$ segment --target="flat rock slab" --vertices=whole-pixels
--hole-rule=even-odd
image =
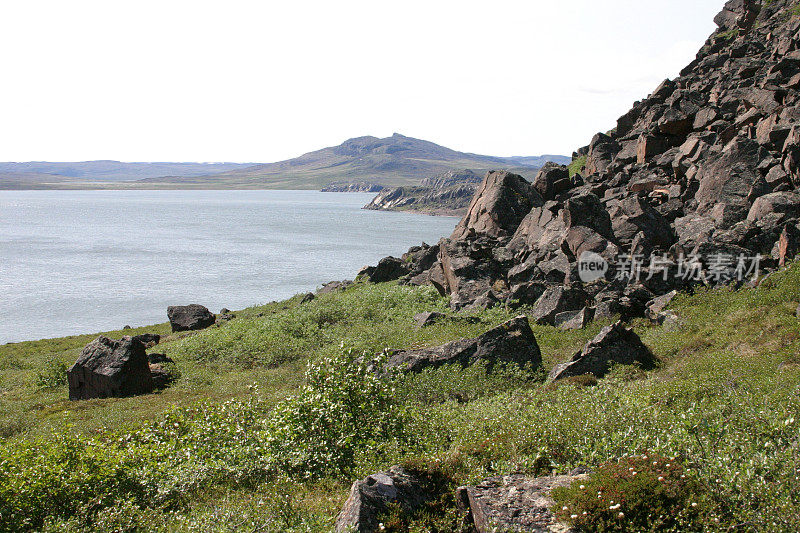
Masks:
[[[512,475],[508,476],[488,478],[476,486],[460,487],[457,493],[457,501],[469,514],[477,533],[491,533],[496,531],[548,533],[567,533],[573,531],[570,527],[556,520],[550,509],[555,503],[550,494],[553,488],[567,486],[577,479],[584,479],[586,475],[568,475],[534,478],[523,475]]]

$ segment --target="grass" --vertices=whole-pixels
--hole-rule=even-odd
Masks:
[[[431,473],[444,487],[476,482],[487,476],[520,471],[533,475],[616,463],[645,452],[678,458],[707,493],[700,529],[725,530],[737,525],[755,531],[794,531],[800,512],[798,444],[800,440],[800,326],[794,312],[800,299],[800,265],[764,280],[759,289],[702,291],[677,297],[671,307],[681,319],[680,329],[670,330],[641,321],[633,326],[660,361],[655,371],[616,367],[607,378],[591,383],[576,380],[556,386],[543,382],[542,375],[517,368],[446,368],[381,383],[343,363],[350,356],[393,348],[431,345],[478,334],[520,313],[500,308],[479,313],[480,324],[449,320],[422,330],[412,326],[411,316],[420,311],[446,311],[447,302],[430,289],[365,284],[300,305],[298,298],[238,312],[235,321],[193,335],[171,336],[154,349],[175,359],[182,376],[173,387],[145,397],[68,402],[66,385],[46,379],[56,364],[70,364],[93,335],[0,346],[0,532],[39,528],[48,531],[329,531],[353,480],[400,462]],[[544,326],[533,326],[547,368],[566,359],[605,324],[596,322],[584,331],[567,332]],[[397,527],[412,530],[455,531],[459,517],[449,498],[442,498],[434,510]],[[333,471],[315,466],[332,452],[339,466]],[[164,324],[110,335],[149,331],[170,335]],[[318,425],[325,430],[313,439],[305,432]],[[11,512],[30,521],[9,522]],[[347,399],[359,397],[357,412]]]
[[[585,166],[588,156],[584,155],[576,158],[568,165],[569,175],[571,177],[577,174],[580,174]]]

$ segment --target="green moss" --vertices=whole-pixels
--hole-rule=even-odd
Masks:
[[[573,160],[568,167],[570,177],[581,173],[586,164],[587,156],[581,156]]]

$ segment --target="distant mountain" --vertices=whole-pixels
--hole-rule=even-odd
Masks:
[[[515,157],[496,157],[460,152],[426,141],[397,134],[387,138],[378,138],[369,136],[350,139],[340,145],[311,152],[290,160],[267,164],[262,164],[217,174],[190,178],[163,177],[146,179],[141,182],[153,185],[191,187],[296,189],[320,189],[334,182],[354,182],[363,181],[384,186],[417,185],[424,179],[452,170],[468,168],[478,172],[504,169],[516,171],[529,178],[547,161],[568,164],[572,158],[561,156]]]
[[[76,184],[82,182],[110,182],[131,181],[160,176],[169,176],[192,177],[201,175],[214,174],[252,166],[254,163],[173,163],[165,162],[141,163],[137,162],[131,163],[106,160],[98,161],[70,162],[0,162],[0,189],[21,188],[26,185],[45,188],[49,185],[63,185],[71,183]]]

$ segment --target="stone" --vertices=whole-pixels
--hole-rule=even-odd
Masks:
[[[526,316],[519,316],[494,328],[474,339],[461,339],[437,347],[408,350],[400,350],[390,351],[384,370],[397,370],[411,372],[419,372],[427,368],[437,368],[446,364],[459,364],[465,368],[480,360],[486,361],[490,367],[497,363],[514,363],[521,366],[528,365],[535,369],[541,366],[541,352]]]
[[[317,294],[328,294],[342,291],[353,285],[353,282],[349,280],[344,280],[342,281],[333,281],[323,284],[321,288],[317,290]]]
[[[628,242],[632,241],[639,232],[643,233],[647,241],[654,247],[668,248],[675,240],[668,222],[645,200],[637,194],[624,199],[619,205],[611,210],[611,216],[613,220],[613,229],[614,235],[619,241]]]
[[[521,176],[507,172],[488,172],[486,177],[479,187],[473,198],[467,213],[456,227],[451,237],[454,240],[463,239],[477,234],[487,235],[491,237],[503,237],[513,235],[520,223],[533,207],[542,205],[544,201],[534,187]]]
[[[398,506],[405,513],[411,514],[421,508],[430,498],[421,481],[400,466],[393,466],[387,471],[374,474],[353,483],[349,496],[336,520],[335,529],[336,533],[375,533],[380,531],[379,521],[382,515],[387,514],[392,506]]]
[[[594,315],[594,309],[587,307],[585,307],[578,311],[567,311],[556,315],[554,321],[554,325],[564,330],[571,330],[584,329],[591,321]]]
[[[700,185],[695,197],[699,203],[699,213],[704,214],[719,203],[744,206],[748,204],[747,199],[752,187],[760,175],[756,169],[760,160],[758,143],[748,139],[738,139],[729,144],[721,153],[704,159],[700,164],[697,177]]]
[[[307,293],[302,297],[300,301],[300,305],[303,305],[309,303],[315,299],[316,299],[316,297],[313,293],[309,292],[310,293]]]
[[[370,283],[381,283],[394,281],[408,274],[409,270],[408,264],[399,258],[389,256],[380,260],[375,268],[368,277]]]
[[[755,200],[748,214],[747,219],[752,222],[757,222],[769,214],[774,213],[785,214],[793,217],[800,216],[800,194],[793,192],[775,192],[760,197]]]
[[[637,334],[624,326],[622,322],[618,321],[612,325],[605,327],[595,338],[591,340],[568,362],[556,365],[549,374],[549,379],[555,380],[587,374],[591,374],[599,378],[603,377],[609,370],[612,363],[627,365],[638,363],[645,368],[652,368],[656,360],[651,352],[641,341]]]
[[[667,151],[670,147],[670,140],[662,136],[648,135],[642,135],[639,139],[637,149],[637,164],[644,164],[653,157]]]
[[[204,329],[214,324],[216,320],[216,316],[205,307],[198,304],[192,304],[185,306],[168,306],[167,313],[171,326],[173,332],[196,330]]]
[[[586,176],[594,174],[605,172],[611,164],[615,156],[621,150],[621,146],[611,137],[602,133],[597,133],[593,138],[589,146],[585,171]]]
[[[425,327],[433,325],[441,321],[447,317],[443,313],[435,312],[425,312],[414,315],[413,319],[419,328]]]
[[[797,255],[800,244],[800,231],[795,225],[787,224],[782,231],[778,241],[778,255],[779,267],[785,267],[787,262],[792,259]]]
[[[664,310],[675,297],[678,291],[674,290],[666,294],[657,297],[648,302],[646,314],[649,319],[654,320],[661,315]]]
[[[138,335],[132,337],[133,340],[138,341],[145,345],[146,349],[156,345],[160,342],[161,336],[157,334],[147,333],[142,334]]]
[[[534,179],[533,186],[545,201],[550,200],[569,186],[569,170],[565,166],[550,162],[548,162],[540,170]]]
[[[546,290],[536,303],[531,311],[530,316],[536,323],[546,325],[555,325],[555,319],[558,314],[568,311],[577,311],[584,307],[588,299],[588,295],[581,289],[568,288],[564,286],[556,286]]]
[[[567,533],[572,531],[566,524],[558,522],[551,510],[555,503],[551,496],[552,490],[557,487],[566,487],[577,481],[587,479],[587,474],[552,476],[535,478],[519,474],[489,478],[474,486],[458,487],[456,494],[457,505],[468,515],[468,521],[476,533],[493,533],[501,531]]]
[[[544,282],[533,281],[533,282],[522,283],[512,286],[508,298],[509,305],[513,307],[525,306],[534,304],[542,295],[547,288]]]
[[[67,370],[70,400],[81,400],[97,398],[122,397],[148,393],[154,389],[144,344],[127,335],[120,340],[114,340],[101,336],[86,345],[74,365]]]

